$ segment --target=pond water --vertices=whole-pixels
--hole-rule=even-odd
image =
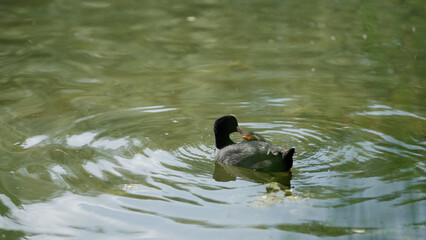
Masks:
[[[426,236],[426,97],[424,88],[426,73],[426,18],[424,1],[318,1],[129,1],[74,1],[54,0],[32,1],[4,1],[0,2],[0,136],[0,239],[381,239],[420,239]],[[291,173],[263,173],[215,164],[213,126],[215,119],[230,113],[236,114],[243,129],[257,132],[276,145],[297,148]]]

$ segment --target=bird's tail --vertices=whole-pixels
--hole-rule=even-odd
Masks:
[[[291,148],[284,153],[283,154],[284,170],[284,171],[288,171],[292,168],[293,164],[293,156],[295,152],[295,148]]]

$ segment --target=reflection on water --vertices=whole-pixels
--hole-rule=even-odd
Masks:
[[[120,1],[64,2],[57,0],[45,0],[29,4],[19,1],[1,1],[0,6],[2,32],[0,39],[0,162],[0,239],[177,239],[288,239],[348,238],[365,239],[420,239],[425,236],[425,139],[426,113],[423,86],[425,73],[423,54],[425,37],[422,1],[353,2],[313,1],[307,3],[275,1],[252,1],[225,3],[213,1],[164,2],[160,1]],[[243,128],[261,134],[266,140],[284,148],[295,147],[297,151],[291,173],[263,173],[214,163],[213,123],[219,116],[236,113]],[[237,142],[241,136],[231,136]]]
[[[273,183],[281,189],[283,190],[292,188],[290,183],[292,176],[292,172],[272,173],[266,173],[242,168],[219,163],[215,161],[215,166],[213,176],[213,178],[217,181],[223,182],[234,181],[238,178],[241,178],[250,181],[267,184],[269,188],[274,185]]]

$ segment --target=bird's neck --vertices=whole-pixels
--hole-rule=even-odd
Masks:
[[[231,145],[235,143],[229,138],[229,134],[224,134],[226,135],[219,135],[215,137],[216,148],[219,149],[221,149],[229,145]]]

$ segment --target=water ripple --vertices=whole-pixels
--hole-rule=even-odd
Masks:
[[[404,116],[417,118],[422,120],[426,120],[426,118],[423,117],[416,114],[405,111],[400,110],[396,109],[392,109],[391,107],[383,105],[379,105],[377,104],[375,105],[369,106],[369,108],[378,109],[385,109],[383,110],[367,111],[359,113],[356,113],[357,115],[364,116]]]
[[[363,131],[371,133],[376,135],[380,137],[387,142],[392,144],[406,148],[412,150],[421,150],[425,151],[426,149],[425,147],[415,145],[407,144],[394,138],[393,137],[377,131],[366,129],[362,129]]]
[[[384,110],[380,111],[371,111],[359,113],[356,114],[358,115],[365,116],[369,115],[376,116],[405,116],[417,118],[422,120],[426,120],[426,118],[419,116],[415,114],[400,110]]]

